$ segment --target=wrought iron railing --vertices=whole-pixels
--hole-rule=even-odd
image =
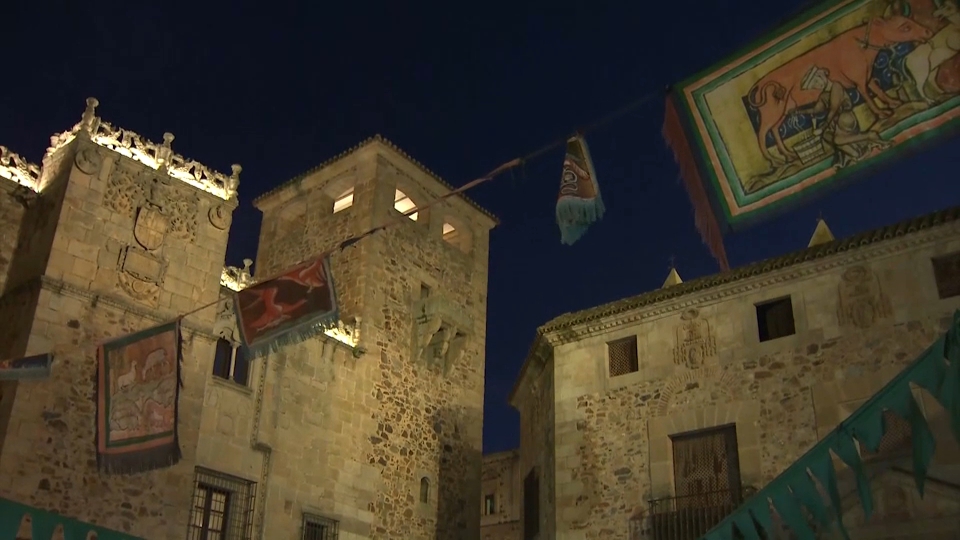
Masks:
[[[756,489],[747,487],[737,490],[727,490],[688,495],[661,498],[649,501],[649,511],[644,536],[650,540],[695,540],[707,532],[735,510],[745,500],[756,493]]]

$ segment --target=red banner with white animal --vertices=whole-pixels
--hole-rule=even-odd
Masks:
[[[279,275],[243,289],[235,294],[235,308],[240,336],[250,358],[262,356],[283,346],[300,342],[320,334],[337,323],[339,316],[337,296],[330,268],[329,252],[303,263]]]
[[[667,100],[664,135],[673,150],[695,208],[698,228],[722,267],[727,267],[722,238],[725,233],[741,229],[851,178],[895,154],[909,150],[923,142],[948,136],[960,125],[960,13],[956,0],[832,0],[813,8],[745,50],[672,88]]]

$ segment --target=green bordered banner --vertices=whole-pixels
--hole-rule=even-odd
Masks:
[[[813,8],[729,59],[673,87],[668,98],[664,133],[681,167],[681,173],[693,199],[701,232],[724,264],[722,234],[745,227],[831,188],[923,143],[952,133],[960,124],[960,59],[955,46],[960,37],[960,11],[955,0],[832,0]]]

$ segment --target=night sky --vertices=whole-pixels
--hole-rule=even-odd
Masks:
[[[384,135],[453,185],[460,185],[503,163],[566,135],[646,93],[682,79],[714,63],[760,35],[797,8],[800,2],[732,2],[608,3],[511,4],[450,2],[414,8],[403,2],[316,2],[312,8],[289,9],[284,2],[250,2],[246,8],[208,6],[215,3],[127,2],[111,9],[78,2],[6,6],[2,35],[4,55],[0,143],[38,164],[51,135],[78,122],[87,96],[99,98],[101,118],[159,142],[165,130],[176,134],[173,150],[223,172],[241,162],[240,208],[235,215],[227,264],[254,257],[260,221],[251,199],[378,132]],[[469,193],[503,221],[491,236],[484,448],[491,453],[518,445],[518,415],[505,403],[538,325],[558,315],[660,287],[672,255],[684,280],[717,272],[717,266],[701,242],[675,164],[660,135],[664,104],[660,98],[588,136],[608,215],[573,247],[561,246],[554,216],[562,149],[528,164],[522,175],[506,175]],[[726,240],[732,266],[804,248],[821,212],[838,238],[955,204],[960,200],[956,137],[883,169],[844,189]]]

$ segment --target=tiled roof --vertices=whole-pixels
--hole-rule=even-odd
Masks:
[[[538,334],[541,335],[682,296],[756,276],[779,269],[843,252],[860,247],[931,228],[943,224],[960,221],[960,207],[954,207],[842,239],[821,244],[778,257],[761,261],[725,272],[695,279],[663,289],[659,289],[577,312],[564,314],[550,321],[538,329]]]
[[[254,199],[254,204],[275,193],[342,159],[368,145],[374,142],[380,142],[398,153],[444,186],[452,190],[457,189],[392,142],[380,135],[380,133],[369,138],[287,181],[273,189],[268,191]],[[460,197],[477,210],[499,224],[498,218],[461,192]]]

